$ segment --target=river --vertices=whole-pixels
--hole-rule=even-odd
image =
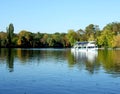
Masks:
[[[120,50],[100,50],[99,49],[97,53],[75,53],[70,51],[70,49],[37,49],[39,48],[33,49],[19,49],[13,48],[15,49],[9,49],[1,48],[0,51],[0,94],[119,94],[120,92]]]

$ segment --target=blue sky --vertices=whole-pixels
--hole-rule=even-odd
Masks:
[[[120,20],[120,0],[0,0],[0,31],[5,31],[7,26],[11,23],[13,23],[15,30],[15,31],[13,32],[18,33],[22,30],[26,30],[32,32],[51,33],[59,32],[63,32],[67,33],[68,30],[71,29],[77,30],[81,28],[82,29],[84,30],[86,26],[87,26],[90,24],[100,25],[99,26],[101,30],[106,24],[113,22],[119,22]]]

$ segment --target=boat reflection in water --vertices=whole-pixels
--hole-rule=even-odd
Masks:
[[[71,47],[71,52],[74,54],[75,58],[80,59],[80,61],[83,60],[88,60],[89,62],[93,62],[97,56],[98,54],[98,48],[95,42],[96,41],[91,41],[87,42],[76,42],[72,48]]]
[[[84,61],[94,62],[96,59],[98,55],[98,51],[83,51],[85,52],[75,51],[71,50],[71,52],[74,56],[76,59],[77,60],[83,61],[86,62]]]

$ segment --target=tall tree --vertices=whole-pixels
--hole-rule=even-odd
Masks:
[[[14,27],[12,23],[11,24],[10,22],[9,27],[5,28],[7,29],[7,36],[8,44],[7,42],[8,47],[11,47],[12,39],[14,31]]]
[[[95,29],[93,24],[89,24],[91,25],[88,25],[85,29],[86,34],[89,39],[89,36],[94,34],[94,31]]]
[[[86,40],[84,36],[85,35],[85,31],[81,29],[80,29],[76,31],[78,37],[78,41],[85,41]]]
[[[87,37],[87,40],[95,40],[98,34],[98,33],[100,30],[98,25],[91,24],[89,25],[85,28],[85,33]]]

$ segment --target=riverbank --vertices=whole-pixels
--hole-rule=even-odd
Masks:
[[[120,50],[120,48],[97,48],[100,50],[106,50],[104,49],[109,50]]]

